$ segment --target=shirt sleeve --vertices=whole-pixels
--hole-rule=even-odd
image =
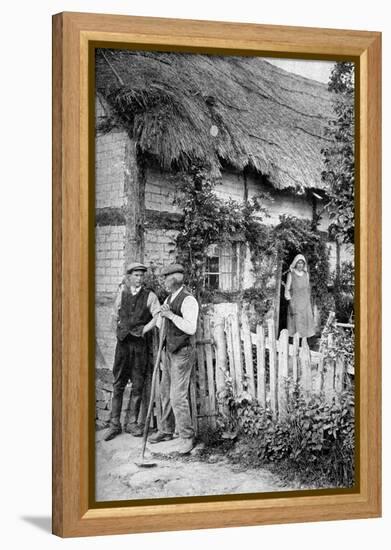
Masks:
[[[187,296],[184,300],[181,307],[181,312],[183,317],[177,316],[179,315],[174,315],[171,320],[177,327],[185,333],[190,335],[194,335],[196,333],[199,308],[197,300],[192,296]]]
[[[152,316],[153,317],[159,313],[160,309],[160,303],[155,293],[151,291],[149,294],[147,302],[147,306]]]
[[[120,308],[122,295],[123,290],[123,286],[121,285],[119,285],[119,286],[116,297],[115,299],[112,313],[113,317],[118,317],[118,313]]]

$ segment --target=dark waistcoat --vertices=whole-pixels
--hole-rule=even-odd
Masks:
[[[143,286],[137,294],[133,296],[130,290],[126,289],[122,293],[120,309],[119,310],[117,330],[117,336],[119,340],[123,341],[130,332],[148,323],[152,318],[151,314],[147,306],[148,298],[150,291]]]
[[[180,330],[171,320],[167,319],[166,348],[171,353],[175,353],[184,347],[190,345],[194,345],[195,341],[194,336],[189,335]],[[186,297],[191,295],[188,291],[183,288],[170,304],[170,309],[176,315],[182,317],[181,308],[183,302]]]

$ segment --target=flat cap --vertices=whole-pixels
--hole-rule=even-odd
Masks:
[[[172,264],[165,266],[162,270],[161,275],[163,276],[167,276],[174,273],[184,273],[184,268],[182,265],[178,264],[174,263],[176,264]]]
[[[147,267],[144,264],[136,262],[135,262],[128,264],[126,268],[126,273],[129,274],[133,271],[139,270],[140,271],[147,271]]]

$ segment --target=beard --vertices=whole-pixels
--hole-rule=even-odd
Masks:
[[[168,281],[166,287],[169,293],[170,292],[172,294],[177,290],[183,285],[183,282],[180,282],[176,280],[173,280],[169,282]]]

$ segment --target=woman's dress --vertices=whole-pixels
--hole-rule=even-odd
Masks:
[[[311,304],[311,297],[309,279],[308,275],[305,271],[300,277],[293,269],[291,275],[291,284],[290,289],[291,298],[288,305],[287,324],[289,335],[293,336],[297,331],[301,337],[310,337],[315,334],[314,325],[314,321]]]

